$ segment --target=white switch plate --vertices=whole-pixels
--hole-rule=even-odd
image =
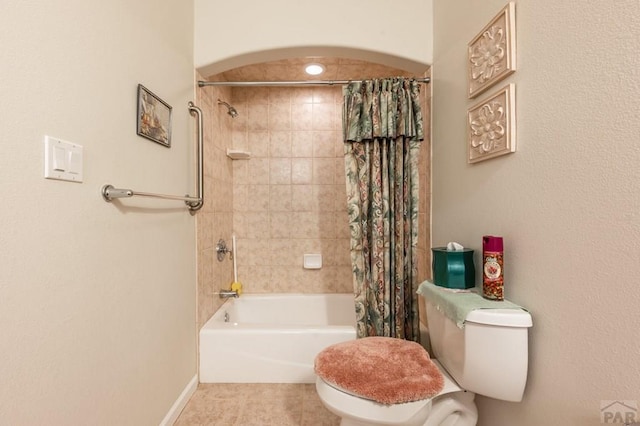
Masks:
[[[44,177],[48,179],[52,179],[70,181],[79,183],[83,181],[83,146],[49,136],[45,136],[45,170]]]

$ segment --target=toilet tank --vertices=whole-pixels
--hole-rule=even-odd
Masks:
[[[506,401],[521,401],[526,383],[528,366],[528,328],[532,326],[532,319],[527,311],[516,309],[480,309],[472,311],[467,315],[463,328],[459,328],[454,321],[446,316],[426,298],[426,311],[432,354],[463,389],[482,395]]]

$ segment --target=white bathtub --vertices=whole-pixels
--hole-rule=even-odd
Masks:
[[[313,361],[318,352],[332,344],[356,338],[354,301],[353,294],[243,294],[240,298],[227,300],[200,331],[199,375],[201,383],[314,383]]]

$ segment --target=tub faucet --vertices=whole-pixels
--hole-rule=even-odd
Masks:
[[[218,293],[220,298],[229,298],[233,297],[234,298],[238,298],[239,296],[238,292],[234,290],[222,290]]]

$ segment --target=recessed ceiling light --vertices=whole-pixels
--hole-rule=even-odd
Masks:
[[[310,63],[312,64],[307,64],[305,67],[305,71],[307,74],[314,75],[319,75],[323,73],[325,69],[323,65],[316,63]]]

